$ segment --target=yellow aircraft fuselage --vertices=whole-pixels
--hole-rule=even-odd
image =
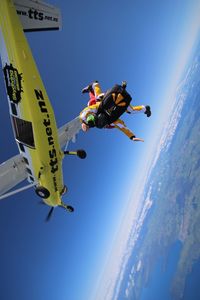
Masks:
[[[29,177],[29,181],[35,182],[36,184],[45,188],[49,191],[50,195],[45,201],[48,205],[55,206],[61,204],[61,196],[64,186],[62,172],[62,162],[63,154],[60,148],[58,137],[57,128],[53,110],[48,97],[29,46],[23,31],[21,23],[18,17],[12,0],[0,0],[0,34],[2,43],[0,47],[4,47],[5,56],[3,59],[3,69],[7,91],[10,112],[16,140],[20,151],[23,155],[24,159],[27,164],[27,170]]]

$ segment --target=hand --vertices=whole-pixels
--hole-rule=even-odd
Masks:
[[[86,132],[89,130],[89,126],[88,126],[84,123],[83,122],[81,126],[83,131]]]
[[[144,142],[144,140],[140,138],[135,138],[137,137],[133,138],[132,140],[137,142],[138,141]]]

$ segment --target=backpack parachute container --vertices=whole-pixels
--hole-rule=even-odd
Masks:
[[[98,128],[102,128],[107,125],[109,125],[117,120],[127,109],[131,102],[132,98],[125,88],[120,85],[115,85],[114,87],[106,92],[100,105],[97,114],[97,120],[96,125]]]

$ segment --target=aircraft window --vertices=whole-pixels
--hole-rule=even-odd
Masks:
[[[12,113],[13,115],[17,115],[17,110],[15,104],[11,102],[11,107]]]
[[[32,123],[28,121],[23,120],[13,116],[13,123],[15,132],[15,136],[17,140],[18,141],[23,144],[29,147],[34,148],[35,148],[35,146],[33,134]]]

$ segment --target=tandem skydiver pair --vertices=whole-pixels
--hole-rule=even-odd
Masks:
[[[121,85],[116,84],[116,85],[105,93],[103,93],[99,84],[98,81],[94,81],[94,82],[85,87],[82,91],[82,93],[89,93],[89,97],[88,106],[81,112],[79,117],[82,124],[82,129],[84,132],[88,131],[91,127],[104,128],[109,129],[116,128],[123,132],[129,138],[134,141],[144,141],[143,139],[137,138],[133,132],[129,129],[127,127],[123,120],[120,119],[121,115],[125,113],[131,114],[142,113],[146,114],[147,118],[151,116],[151,110],[149,105],[132,106],[130,103],[132,98],[126,89],[127,84],[124,80]]]

